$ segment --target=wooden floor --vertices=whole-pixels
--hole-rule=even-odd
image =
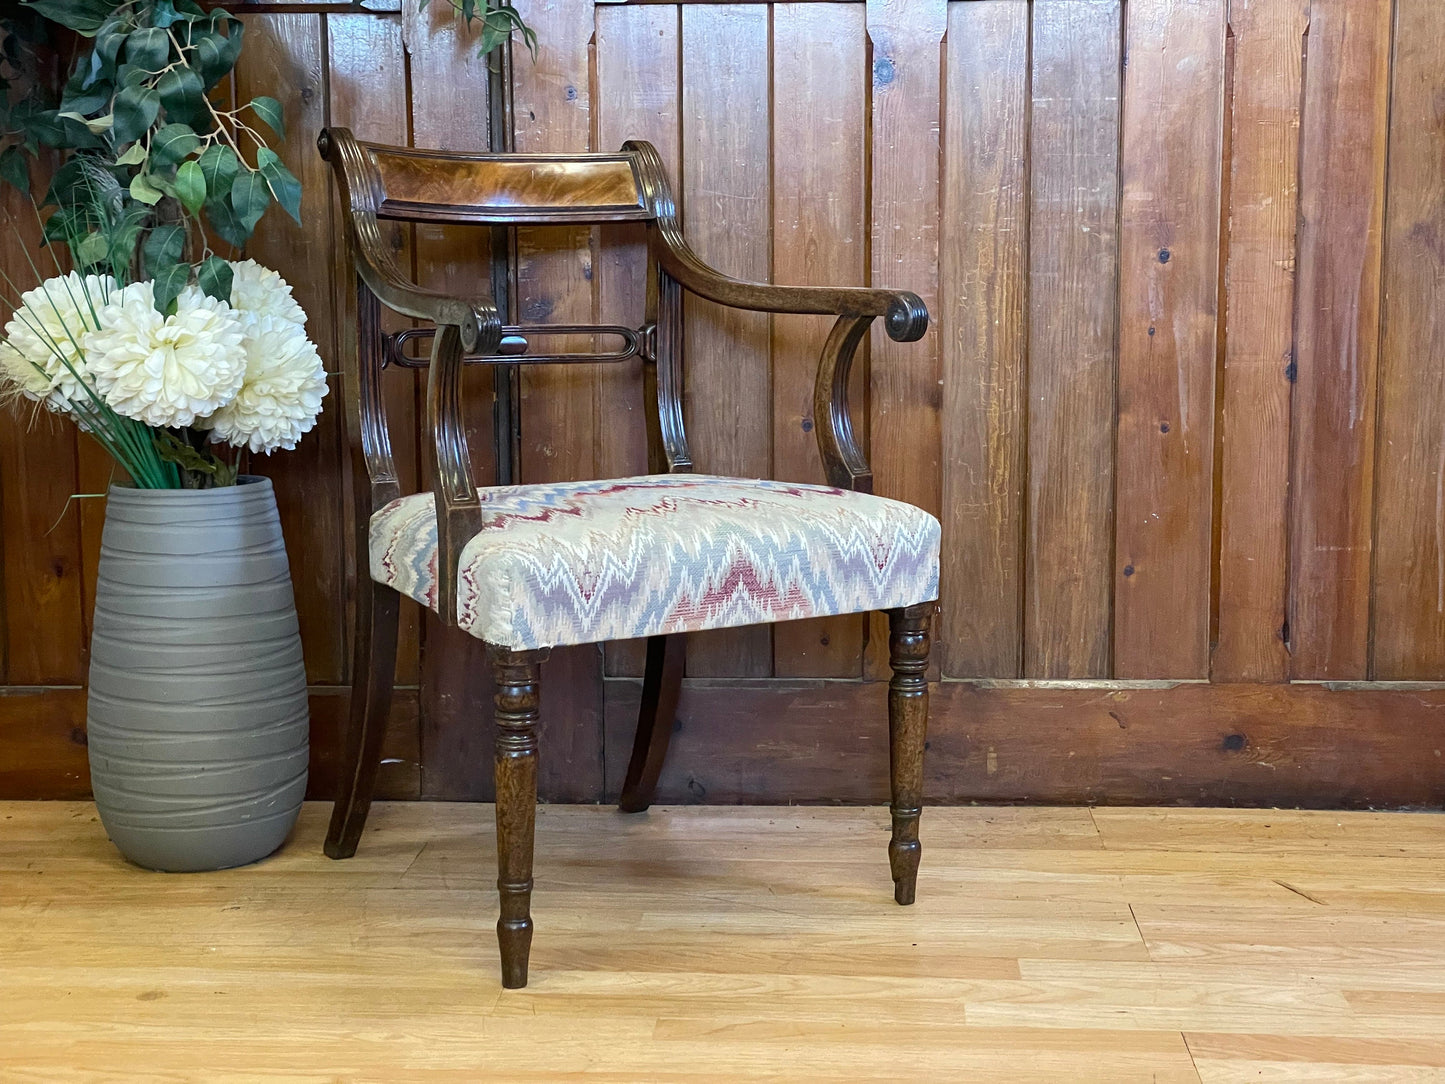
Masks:
[[[666,809],[631,818],[600,808],[550,807],[541,810],[532,986],[503,993],[496,974],[491,807],[403,803],[377,807],[357,858],[333,863],[319,853],[327,808],[308,805],[295,838],[277,857],[247,869],[207,875],[158,875],[127,866],[109,846],[89,804],[0,803],[0,1080],[589,1081],[1388,1081],[1445,1080],[1445,820],[1431,815],[1104,809],[937,809],[926,812],[918,905],[893,905],[885,862],[886,818],[882,809]]]

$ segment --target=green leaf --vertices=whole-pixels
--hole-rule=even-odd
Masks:
[[[201,263],[197,271],[197,282],[201,289],[209,296],[218,300],[229,302],[233,283],[234,271],[227,261],[217,256],[211,256]]]
[[[202,451],[168,429],[157,429],[154,436],[157,452],[162,460],[176,464],[184,470],[197,472],[216,479],[219,484],[229,469],[214,454]]]
[[[194,160],[188,160],[181,164],[177,172],[175,183],[176,195],[191,214],[197,213],[204,203],[207,195],[206,183],[199,163]]]
[[[123,64],[118,69],[116,79],[116,85],[122,88],[146,83],[153,75],[137,65]]]
[[[87,128],[86,124],[71,117],[63,117],[55,109],[35,113],[25,118],[24,127],[27,135],[40,145],[59,148],[74,148],[78,149],[97,148],[104,145],[100,139]]]
[[[178,67],[164,73],[156,83],[156,89],[168,120],[183,122],[194,128],[209,127],[207,110],[204,97],[205,91],[200,75],[189,67]]]
[[[79,208],[68,207],[58,210],[46,220],[43,232],[44,239],[69,243],[73,239],[78,240],[88,229],[87,218]]]
[[[268,148],[262,147],[257,151],[257,161],[260,173],[265,179],[278,204],[282,206],[298,225],[301,225],[300,212],[301,186],[299,182],[284,164],[276,153]]]
[[[135,142],[116,159],[116,165],[125,166],[140,165],[146,160],[146,151],[144,145],[140,142]]]
[[[200,146],[200,140],[188,125],[177,123],[169,123],[160,128],[151,139],[150,154],[153,160],[162,165],[171,165],[184,159]]]
[[[85,125],[88,131],[94,134],[99,134],[112,129],[114,119],[113,114],[107,114],[101,117],[93,118],[87,118],[77,111],[65,111],[57,114],[58,117],[74,120]]]
[[[80,90],[86,90],[94,86],[101,77],[105,67],[104,59],[96,50],[92,50],[87,59],[77,66],[76,75],[81,77],[78,88]]]
[[[84,267],[88,267],[107,260],[109,253],[109,245],[106,236],[99,232],[93,232],[86,235],[80,243],[72,247],[72,254],[77,263]]]
[[[107,106],[113,94],[114,89],[109,80],[97,81],[85,89],[73,83],[68,84],[59,106],[62,111],[80,114],[81,119]]]
[[[130,182],[129,190],[131,197],[144,204],[154,206],[161,199],[163,192],[153,185],[145,173],[137,173]]]
[[[284,139],[285,135],[284,126],[284,114],[281,104],[274,98],[265,95],[256,97],[248,105],[266,125],[279,137]]]
[[[138,220],[127,220],[112,230],[109,246],[109,258],[112,268],[112,273],[119,281],[124,282],[129,280],[141,229]]]
[[[39,146],[61,146],[66,134],[66,121],[59,119],[54,111],[46,110],[39,110],[30,113],[22,118],[13,118],[26,136],[28,146],[34,151]]]
[[[54,22],[91,37],[112,13],[117,5],[113,0],[25,0],[26,6]]]
[[[101,72],[114,75],[118,62],[119,52],[127,36],[127,23],[123,17],[116,15],[106,19],[97,32],[95,40],[95,56],[101,61]]]
[[[186,264],[174,264],[160,269],[154,276],[154,290],[155,308],[162,314],[169,315],[173,313],[175,300],[182,289],[189,283],[191,268]]]
[[[0,178],[22,192],[28,194],[30,190],[29,164],[21,147],[14,144],[0,153]]]
[[[205,184],[208,198],[216,198],[228,195],[238,170],[238,161],[234,151],[231,147],[221,144],[213,144],[204,150],[198,160]]]
[[[205,205],[206,218],[213,230],[222,240],[236,248],[242,247],[249,238],[250,230],[244,227],[236,215],[228,199],[224,197],[215,197],[214,192]]]
[[[230,202],[238,221],[248,237],[268,205],[270,197],[266,180],[259,172],[247,172],[237,177],[233,184],[230,195]]]
[[[170,42],[166,31],[159,28],[151,27],[134,31],[126,39],[125,55],[126,61],[153,74],[165,67],[170,55]]]
[[[177,224],[167,224],[150,229],[142,249],[144,266],[146,274],[153,278],[167,268],[180,262],[187,237],[187,232],[184,226]]]
[[[156,90],[136,84],[124,88],[117,94],[114,105],[114,125],[112,131],[113,140],[118,144],[129,143],[139,138],[155,123],[160,105],[160,100]]]
[[[188,18],[177,11],[172,0],[156,0],[151,11],[151,19],[152,25],[162,28],[167,28],[179,21]]]
[[[197,71],[207,89],[214,85],[232,69],[241,50],[244,28],[241,22],[218,10],[211,15],[211,29],[194,34],[189,58],[191,66]],[[220,32],[223,26],[227,33]]]

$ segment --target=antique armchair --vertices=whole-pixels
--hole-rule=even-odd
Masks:
[[[404,593],[487,643],[495,674],[499,937],[504,987],[525,986],[529,951],[541,663],[553,646],[647,637],[642,710],[620,804],[624,812],[646,810],[654,792],[678,703],[686,633],[710,628],[875,610],[889,614],[891,675],[888,697],[893,828],[888,850],[897,903],[912,903],[920,854],[918,837],[928,696],[926,670],[938,580],[939,523],[921,509],[872,495],[871,471],[853,433],[846,399],[855,350],[877,316],[895,341],[917,341],[927,328],[928,312],[915,294],[878,289],[785,287],[736,281],[705,265],[683,238],[660,158],[650,143],[628,142],[619,153],[569,156],[452,154],[362,143],[343,127],[323,130],[318,146],[337,183],[358,284],[357,350],[346,352],[347,423],[353,456],[359,555],[370,555],[369,577],[358,573],[353,696],[339,791],[324,849],[334,859],[354,854],[371,801],[394,676],[399,596]],[[407,281],[379,231],[380,220],[487,225],[646,223],[649,257],[645,320],[625,350],[611,355],[527,356],[527,337],[548,329],[504,325],[492,298],[447,296]],[[831,487],[693,475],[683,421],[682,290],[747,310],[837,315],[822,352],[815,385],[816,435]],[[609,481],[479,488],[472,479],[461,409],[463,364],[551,364],[642,356],[650,475]],[[392,459],[379,386],[380,371],[397,342],[381,332],[379,304],[434,325],[425,396],[433,493],[403,494]],[[749,568],[751,585],[734,586],[738,566]]]

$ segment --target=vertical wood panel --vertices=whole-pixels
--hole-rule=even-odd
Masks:
[[[769,149],[770,145],[769,8],[761,4],[684,5],[682,10],[683,198],[687,238],[702,257],[724,272],[747,280],[769,281],[771,270]],[[693,459],[699,473],[765,478],[770,473],[770,318],[764,314],[739,312],[689,296],[685,303],[686,416]],[[756,626],[696,634],[690,638],[688,672],[696,676],[768,676],[772,663],[770,628]]]
[[[421,789],[425,798],[478,800],[493,795],[492,750],[494,735],[491,670],[483,644],[461,630],[445,626],[432,611],[424,614],[421,671],[420,717]],[[462,31],[449,4],[431,4],[425,10],[406,8],[403,17],[404,37],[410,64],[412,140],[415,146],[478,153],[489,149],[487,68],[472,35]],[[416,268],[418,281],[436,288],[466,292],[488,288],[490,269],[488,240],[483,232],[422,225],[416,227]],[[494,481],[491,374],[489,370],[473,369],[464,375],[469,450],[479,486]],[[420,439],[430,439],[419,418]],[[424,483],[432,484],[423,465]]]
[[[873,286],[912,290],[920,295],[934,318],[924,339],[914,343],[893,343],[875,321],[870,342],[870,453],[877,494],[910,502],[938,516],[941,510],[941,383],[940,336],[937,323],[942,99],[942,45],[947,23],[946,0],[866,0],[867,33],[872,46],[871,93],[871,270]],[[881,614],[872,617],[864,672],[875,679],[887,675],[887,621]]]
[[[364,14],[327,16],[329,124],[352,128],[362,140],[406,145],[410,129],[406,89],[406,66],[399,21]],[[416,374],[406,369],[388,369],[381,377],[393,454],[404,494],[419,489]],[[354,281],[344,251],[344,229],[338,204],[333,229],[336,240],[333,276],[338,360],[356,349],[356,302]],[[421,608],[411,600],[403,599],[399,632],[397,678],[399,684],[416,684],[418,677]],[[381,232],[403,268],[411,267],[410,229],[394,222],[380,224]],[[412,323],[383,308],[382,327],[389,332]],[[341,410],[341,381],[333,381],[334,409]],[[352,515],[349,484],[344,489],[348,520]]]
[[[285,109],[287,139],[278,152],[302,184],[301,227],[274,207],[261,219],[247,254],[284,275],[308,315],[307,330],[333,373],[336,369],[336,325],[332,285],[334,254],[331,180],[314,147],[317,134],[327,121],[326,54],[322,16],[305,14],[249,15],[243,59],[235,75],[240,102],[287,88],[279,97]],[[346,555],[348,527],[343,513],[340,384],[334,380],[317,427],[291,452],[252,462],[252,469],[273,477],[291,564],[308,677],[312,683],[336,683],[345,679],[345,594],[348,575]]]
[[[85,676],[87,642],[83,632],[80,509],[67,501],[77,490],[77,441],[86,440],[72,425],[24,400],[7,407],[11,416],[0,422],[0,611],[0,676],[9,684],[79,683]],[[6,185],[0,189],[0,262],[9,281],[0,278],[0,328],[10,320],[21,293],[57,272],[51,254],[40,248],[40,226],[29,198]],[[43,172],[31,168],[36,199],[43,192]]]
[[[114,463],[99,443],[77,432],[76,437],[77,467],[77,492],[86,496],[79,500],[76,512],[79,518],[80,564],[82,602],[81,636],[83,645],[88,649],[92,629],[101,545],[107,503],[105,498],[87,495],[105,494],[118,473]]]
[[[586,152],[592,145],[590,45],[593,29],[592,4],[575,0],[533,0],[518,7],[539,38],[538,56],[534,62],[520,43],[515,44],[514,83],[516,149],[520,152]],[[521,470],[524,483],[595,478],[594,387],[596,376],[593,366],[541,366],[521,370]],[[590,229],[575,228],[521,229],[518,238],[518,311],[523,323],[589,323],[595,313]],[[547,341],[564,349],[588,349],[588,342],[553,338]]]
[[[1379,339],[1380,263],[1387,130],[1391,0],[1312,0],[1301,137],[1301,204],[1296,329],[1298,375],[1293,395],[1292,524],[1290,630],[1293,677],[1308,679],[1361,679],[1367,671],[1376,374]]]
[[[1109,674],[1112,540],[1121,9],[1117,0],[1035,0],[1033,14],[1029,343],[1029,485],[1024,676],[1047,678],[1103,677]]]
[[[514,53],[515,139],[518,152],[584,152],[593,148],[591,43],[594,29],[592,3],[573,0],[538,0],[518,7],[539,37],[539,55],[534,63],[518,42]],[[525,367],[521,377],[521,470],[524,483],[597,477],[596,366]],[[556,650],[543,670],[547,752],[543,757],[539,785],[550,798],[579,800],[600,793],[602,773],[601,650],[594,644]],[[595,318],[592,231],[585,228],[518,231],[518,307],[523,323],[589,323]],[[562,349],[588,349],[587,339],[550,339]]]
[[[1384,332],[1380,382],[1381,405],[1376,505],[1372,677],[1383,679],[1434,679],[1445,673],[1445,71],[1445,6],[1434,0],[1399,0],[1394,64],[1389,173],[1390,196],[1386,231]]]
[[[777,105],[773,125],[773,272],[777,282],[802,285],[863,285],[866,281],[866,45],[863,7],[853,4],[808,2],[775,5],[773,39],[773,96]],[[832,322],[830,317],[775,316],[772,337],[773,379],[772,419],[773,477],[787,481],[826,483],[813,426],[813,392],[819,354]],[[850,615],[779,624],[774,631],[774,672],[780,677],[856,677],[860,672],[864,634],[864,617]]]
[[[0,530],[6,542],[3,550],[4,630],[6,635],[5,680],[12,685],[77,684],[85,679],[87,648],[83,633],[79,509],[68,498],[77,491],[76,446],[78,435],[71,424],[43,411],[0,426]]]
[[[1290,442],[1290,367],[1293,355],[1300,107],[1304,36],[1310,0],[1233,0],[1231,10],[1235,62],[1231,111],[1228,261],[1226,275],[1226,334],[1221,409],[1220,547],[1217,641],[1212,660],[1212,678],[1222,681],[1287,681],[1290,660],[1285,646]]]
[[[1114,676],[1195,678],[1208,676],[1211,597],[1213,428],[1218,305],[1221,157],[1225,28],[1225,0],[1174,0],[1127,8],[1121,161],[1120,286],[1115,559]]]
[[[648,140],[656,146],[675,192],[681,182],[679,71],[679,13],[675,7],[663,5],[607,5],[596,8],[597,151],[616,151],[628,139]],[[597,466],[602,477],[626,477],[648,471],[641,362],[601,367],[597,374]],[[647,248],[645,227],[639,224],[602,227],[597,272],[598,322],[640,326],[645,305]]]
[[[951,677],[1019,677],[1022,645],[1023,511],[1026,439],[1025,419],[1028,177],[1027,151],[1029,7],[1011,0],[980,0],[949,7],[941,250],[940,332],[943,346],[943,520],[948,541],[943,550],[939,647],[943,672]]]
[[[411,140],[414,146],[468,153],[489,151],[489,76],[486,58],[478,56],[475,36],[462,30],[450,7],[440,4],[420,10],[409,5],[403,8],[403,38],[409,62],[411,122]],[[490,290],[490,237],[486,230],[421,224],[415,227],[416,271],[420,282],[462,294]],[[464,374],[464,413],[471,462],[478,485],[492,484],[497,476],[492,412],[493,376],[487,367],[469,367]],[[423,418],[418,404],[418,439],[425,439]],[[420,405],[425,375],[419,375],[416,393]],[[426,472],[425,456],[420,459],[420,471]]]
[[[648,139],[658,148],[675,193],[680,197],[681,171],[679,59],[680,12],[671,5],[606,5],[596,9],[597,149],[613,151],[628,139]],[[597,374],[597,467],[600,477],[627,477],[648,472],[641,366],[639,362],[602,367]],[[646,231],[641,224],[601,228],[597,272],[598,322],[638,326],[642,321],[646,290]],[[644,641],[623,641],[605,646],[607,674],[641,676],[644,666]]]

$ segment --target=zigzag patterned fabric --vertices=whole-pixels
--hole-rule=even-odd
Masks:
[[[938,595],[940,526],[935,518],[910,504],[828,487],[699,475],[659,475],[602,481],[499,487],[481,490],[484,527],[462,550],[457,611],[460,626],[483,641],[518,650],[648,636],[900,607],[933,600]],[[372,578],[436,609],[437,545],[435,498],[428,492],[396,499],[374,515],[369,529]]]

